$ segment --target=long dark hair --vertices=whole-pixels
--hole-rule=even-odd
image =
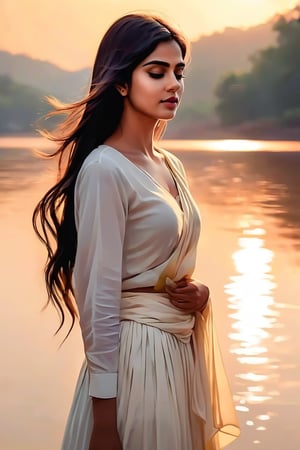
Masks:
[[[108,30],[101,41],[96,57],[88,95],[80,101],[68,105],[60,103],[55,99],[49,99],[54,109],[49,115],[65,114],[65,118],[53,134],[46,133],[48,138],[58,143],[58,149],[49,157],[58,157],[59,180],[44,196],[37,205],[33,214],[33,227],[38,236],[45,245],[48,253],[45,269],[45,278],[48,297],[48,301],[53,303],[60,316],[59,332],[65,321],[65,310],[69,311],[72,321],[68,334],[70,333],[77,315],[76,306],[73,300],[72,275],[77,245],[77,235],[74,216],[74,189],[77,176],[84,160],[90,152],[111,136],[119,124],[123,110],[123,98],[116,89],[117,85],[130,84],[132,72],[160,43],[175,40],[180,47],[184,59],[186,55],[187,43],[183,36],[163,20],[157,17],[140,14],[129,14],[116,21]],[[158,139],[165,124],[160,124],[155,131]]]

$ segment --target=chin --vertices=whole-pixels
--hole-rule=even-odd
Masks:
[[[160,116],[162,117],[159,117],[159,120],[162,120],[169,121],[175,118],[176,114],[176,111],[172,111],[174,112],[170,112],[163,115]]]

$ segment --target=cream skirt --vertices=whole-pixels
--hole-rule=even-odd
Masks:
[[[122,321],[121,326],[119,367],[118,380],[118,428],[124,450],[204,450],[202,424],[192,411],[192,381],[194,366],[194,359],[191,345],[180,342],[175,336],[154,327],[132,321]],[[66,428],[62,446],[62,450],[88,450],[90,437],[93,424],[92,411],[92,401],[88,394],[88,374],[86,363],[84,363],[77,384],[74,398]]]

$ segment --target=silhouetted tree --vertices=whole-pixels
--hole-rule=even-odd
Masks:
[[[257,53],[251,58],[252,68],[248,73],[237,74],[233,73],[225,75],[218,85],[215,92],[218,100],[216,107],[216,111],[224,124],[237,124],[247,120],[262,118],[276,118],[287,124],[300,122],[300,53],[299,49],[300,41],[300,6],[296,6],[287,16],[280,16],[273,28],[278,33],[277,46],[267,48]]]

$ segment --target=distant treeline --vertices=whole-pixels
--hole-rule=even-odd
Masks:
[[[32,87],[15,82],[8,76],[4,75],[0,76],[0,133],[19,133],[31,131],[34,131],[38,118],[44,115],[49,111],[49,107],[46,101],[43,100],[43,93]]]
[[[297,127],[300,121],[300,5],[279,18],[273,26],[273,32],[269,23],[247,30],[228,29],[204,38],[193,44],[193,54],[192,67],[186,87],[184,99],[176,119],[170,125],[175,137],[203,134],[201,126],[203,121],[206,130],[209,123],[221,129],[259,122],[259,126],[275,127],[289,125]],[[46,94],[55,96],[66,101],[72,101],[80,98],[88,82],[90,70],[83,70],[76,72],[66,72],[46,62],[36,61],[21,55],[11,55],[0,51],[0,119],[0,134],[35,132],[37,121],[47,113],[50,107],[44,98]],[[52,127],[57,122],[57,118],[43,122],[42,126]],[[215,120],[216,113],[222,123],[222,128]],[[248,55],[254,53],[250,67]],[[238,40],[240,45],[234,50],[233,45]],[[273,45],[275,32],[277,37],[277,45]],[[256,51],[266,45],[270,45],[265,50]],[[233,72],[237,68],[241,68],[241,72]],[[216,85],[215,97],[212,93]],[[222,76],[228,70],[232,71]]]
[[[240,73],[228,73],[219,83],[215,92],[217,99],[216,112],[224,125],[233,125],[252,120],[263,119],[275,120],[282,125],[300,125],[300,6],[298,6],[286,17],[281,16],[274,25],[274,29],[277,33],[277,45],[269,47],[255,54],[251,59],[252,65],[250,72]]]

